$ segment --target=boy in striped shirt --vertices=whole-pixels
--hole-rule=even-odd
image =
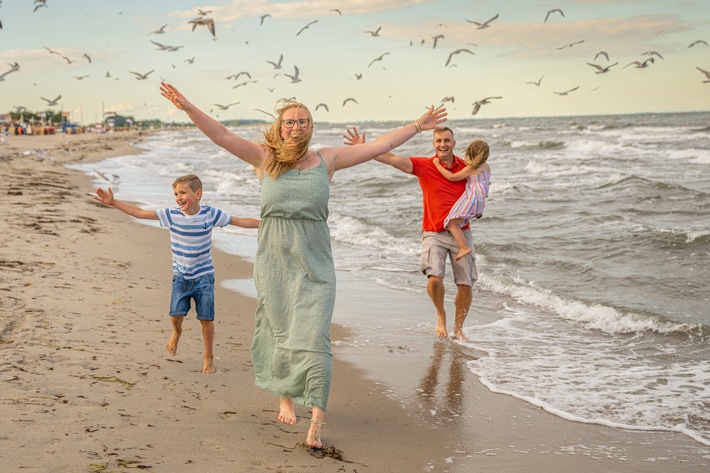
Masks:
[[[260,219],[234,217],[219,209],[200,203],[203,191],[201,181],[198,176],[191,174],[177,178],[172,187],[178,207],[155,210],[147,210],[116,200],[110,187],[106,190],[99,188],[94,198],[105,205],[115,208],[136,218],[143,219],[159,220],[161,226],[170,230],[173,265],[173,277],[170,313],[173,332],[166,346],[166,350],[172,355],[176,355],[184,317],[189,312],[191,299],[195,301],[196,318],[201,322],[204,347],[204,362],[202,373],[215,373],[213,352],[214,332],[214,270],[211,252],[211,237],[213,227],[222,227],[232,225],[248,228],[258,228]]]

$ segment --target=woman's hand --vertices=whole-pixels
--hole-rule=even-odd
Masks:
[[[422,130],[440,129],[444,127],[437,126],[441,123],[445,122],[447,119],[447,113],[445,107],[435,109],[433,105],[432,105],[425,114],[421,116],[418,120]]]
[[[353,145],[365,143],[365,131],[360,135],[355,126],[351,129],[347,129],[348,135],[342,135],[345,140],[343,144],[349,145]]]
[[[171,102],[179,109],[185,111],[185,105],[189,103],[185,97],[175,87],[170,84],[165,82],[161,82],[160,89],[161,95],[168,99]]]

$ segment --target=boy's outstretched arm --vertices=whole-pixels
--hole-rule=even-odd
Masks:
[[[241,227],[246,228],[258,228],[260,224],[261,220],[254,218],[244,218],[236,217],[232,216],[230,223],[232,225]]]
[[[158,220],[157,212],[154,210],[145,210],[135,206],[124,203],[115,199],[111,188],[109,187],[105,190],[99,187],[96,191],[96,196],[93,198],[105,205],[115,208],[133,217],[141,219],[145,219]]]

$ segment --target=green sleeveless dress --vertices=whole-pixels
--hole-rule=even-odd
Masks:
[[[293,169],[273,179],[266,173],[261,179],[261,222],[258,233],[258,246],[254,268],[254,280],[257,292],[256,326],[251,352],[257,386],[281,398],[292,398],[294,402],[308,406],[317,406],[325,411],[329,395],[332,367],[332,355],[330,347],[330,330],[336,291],[336,280],[327,222],[330,185],[327,167],[321,157],[321,163],[314,168],[303,170]]]

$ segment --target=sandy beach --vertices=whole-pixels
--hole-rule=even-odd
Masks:
[[[635,431],[571,422],[509,396],[489,392],[466,367],[466,361],[477,355],[449,340],[441,341],[399,331],[392,310],[406,304],[430,304],[429,299],[394,300],[378,293],[378,288],[362,286],[363,297],[339,296],[332,333],[334,349],[333,383],[323,441],[333,447],[317,453],[303,447],[309,412],[299,405],[300,423],[290,427],[276,421],[277,399],[255,387],[249,351],[253,331],[255,303],[250,297],[219,287],[216,292],[215,374],[202,374],[202,343],[197,320],[189,313],[177,356],[169,356],[164,347],[171,331],[167,313],[171,273],[169,237],[164,230],[142,225],[116,210],[105,208],[91,198],[92,178],[64,166],[139,152],[141,137],[136,131],[104,134],[5,137],[0,145],[1,228],[5,238],[0,255],[0,413],[4,422],[0,437],[0,470],[10,472],[115,472],[130,468],[156,472],[435,472],[706,472],[710,466],[710,449],[679,433]],[[216,280],[250,278],[252,266],[238,257],[215,251]],[[349,283],[347,275],[338,275],[340,285]]]

